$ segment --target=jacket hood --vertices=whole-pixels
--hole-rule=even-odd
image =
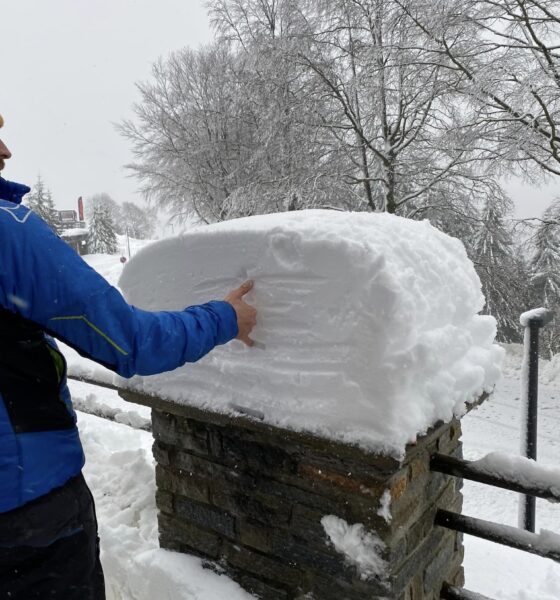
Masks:
[[[0,177],[0,200],[5,200],[16,204],[20,204],[24,195],[30,192],[31,188],[25,185],[6,180]]]

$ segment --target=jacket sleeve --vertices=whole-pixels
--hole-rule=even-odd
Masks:
[[[195,362],[217,345],[226,343],[237,336],[238,331],[235,311],[229,303],[216,301],[178,311],[148,312],[129,305],[118,291],[88,265],[37,216],[24,207],[0,208],[0,305],[38,324],[51,334],[76,349],[79,353],[100,363],[125,377],[155,374],[175,369],[187,362]]]

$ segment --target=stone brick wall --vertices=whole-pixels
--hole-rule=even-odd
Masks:
[[[437,425],[414,445],[409,447],[402,463],[342,444],[275,428],[247,418],[232,418],[126,392],[124,398],[152,406],[161,547],[198,555],[220,565],[242,586],[264,600],[377,600],[437,600],[443,581],[462,586],[462,535],[433,525],[436,508],[461,511],[460,480],[429,471],[429,455],[437,451],[461,457],[460,422]],[[320,519],[333,514],[351,525],[361,523],[386,544],[381,557],[387,562],[387,578],[365,577],[330,542]],[[378,514],[385,490],[391,492],[390,522]]]

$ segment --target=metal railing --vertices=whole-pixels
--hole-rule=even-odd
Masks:
[[[79,401],[75,399],[73,403],[75,410],[94,416],[115,422],[136,429],[151,432],[152,430],[151,422],[145,419],[135,420],[135,423],[122,417],[127,415],[125,412],[109,407],[100,408],[95,406],[90,406],[87,401]],[[121,389],[112,384],[98,381],[90,378],[68,375],[68,380],[75,381],[102,388],[118,392]]]
[[[443,454],[436,453],[431,456],[430,463],[430,469],[437,472],[467,479],[473,481],[536,497],[560,503],[560,495],[553,486],[545,487],[527,484],[523,484],[512,478],[508,478],[501,475],[493,474],[483,471],[477,467],[476,463],[448,456]]]
[[[430,466],[431,470],[520,493],[519,527],[512,527],[440,509],[436,512],[435,521],[436,525],[528,552],[560,562],[560,549],[543,544],[540,536],[535,534],[535,499],[538,497],[560,503],[560,495],[555,489],[522,483],[505,475],[483,472],[470,462],[440,454],[435,454],[431,457]],[[553,313],[545,309],[537,309],[523,314],[520,320],[525,329],[524,336],[524,356],[522,368],[522,383],[521,404],[522,412],[521,453],[528,458],[536,461],[537,451],[539,331],[553,319]],[[443,600],[492,600],[487,597],[471,591],[444,583],[440,595]]]
[[[522,430],[520,453],[531,460],[537,460],[538,387],[539,349],[539,331],[553,319],[553,313],[545,309],[537,309],[521,316],[521,321],[525,328],[524,337],[524,357],[522,371],[523,378],[521,394],[521,417],[523,432]],[[526,495],[520,499],[518,523],[521,528],[531,532],[535,532],[535,512],[536,508],[535,497],[531,495]]]
[[[444,584],[442,588],[441,599],[446,600],[493,600],[486,596],[447,584]]]

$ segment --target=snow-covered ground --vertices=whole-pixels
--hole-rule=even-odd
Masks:
[[[186,600],[249,599],[249,595],[228,579],[204,568],[198,559],[163,551],[157,547],[157,528],[154,495],[154,466],[151,454],[151,434],[79,412],[79,423],[87,457],[85,473],[96,498],[102,543],[102,558],[107,578],[108,600]],[[465,565],[468,588],[498,600],[558,600],[560,596],[560,564],[465,535]],[[464,418],[464,454],[467,459],[477,459],[494,450],[516,455],[519,445],[520,347],[509,346],[504,376],[490,401]],[[539,413],[539,462],[557,467],[560,450],[560,361],[542,362]],[[464,514],[511,525],[517,524],[517,494],[469,482],[464,482]],[[90,393],[96,395],[88,401],[128,410],[115,393],[74,382],[70,385],[74,396],[84,401]],[[543,501],[537,501],[537,528],[560,532],[560,506]],[[120,268],[117,257],[86,257],[90,263],[115,284]],[[148,414],[143,407],[127,407],[143,418]]]
[[[245,600],[252,597],[227,577],[204,568],[199,559],[162,550],[158,546],[155,495],[154,465],[151,453],[152,434],[79,412],[79,425],[87,459],[85,475],[95,497],[102,545],[102,560],[105,573],[108,600],[222,600],[226,597],[231,600]],[[85,385],[72,383],[73,395],[83,394]],[[107,403],[111,403],[114,392],[107,392],[103,400]]]

